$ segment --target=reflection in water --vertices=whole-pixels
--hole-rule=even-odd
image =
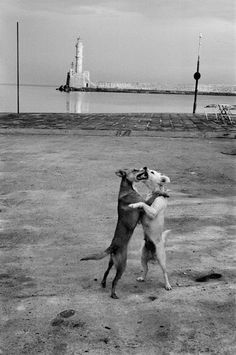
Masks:
[[[20,106],[21,112],[36,112],[81,113],[133,113],[137,112],[142,113],[153,112],[162,113],[160,112],[192,113],[193,103],[193,95],[152,94],[99,92],[74,92],[66,93],[55,90],[55,87],[49,87],[27,86],[22,85],[20,89]],[[15,97],[15,85],[0,85],[0,112],[15,112],[16,108]],[[198,95],[197,104],[197,113],[204,113],[204,106],[211,104],[217,104],[222,103],[231,105],[235,105],[235,96],[220,96]]]
[[[120,93],[94,92],[84,92],[74,91],[67,93],[63,93],[63,96],[66,95],[66,107],[64,106],[67,113],[120,113],[127,112],[131,113],[140,112],[177,112],[192,113],[193,97],[192,95],[153,94]],[[235,104],[235,96],[218,96],[198,95],[197,112],[200,113],[204,113],[204,107],[210,103],[212,104],[222,102],[226,104]]]
[[[69,113],[88,113],[89,111],[89,103],[86,99],[86,94],[85,92],[81,92],[76,91],[72,92],[66,93],[66,112]]]

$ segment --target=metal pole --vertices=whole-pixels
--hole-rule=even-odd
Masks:
[[[193,114],[195,114],[196,110],[197,100],[198,86],[198,82],[201,77],[201,75],[199,71],[200,61],[200,53],[201,41],[202,35],[200,32],[199,36],[199,40],[198,53],[197,66],[197,70],[194,75],[194,79],[196,80],[195,85],[194,101],[193,108]]]
[[[17,114],[19,114],[19,24],[17,21]]]

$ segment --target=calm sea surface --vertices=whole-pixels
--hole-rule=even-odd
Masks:
[[[57,91],[55,87],[31,86],[20,86],[20,112],[43,112],[74,113],[119,113],[142,112],[173,112],[192,113],[193,103],[193,95],[150,94],[120,93],[96,93],[74,92],[66,93]],[[16,87],[13,85],[0,85],[0,112],[16,112]],[[215,103],[236,104],[236,96],[218,96],[198,95],[197,106],[196,112],[200,113],[204,112],[204,105]]]

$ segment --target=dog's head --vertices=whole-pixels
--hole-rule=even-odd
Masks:
[[[164,175],[161,173],[154,170],[148,169],[146,167],[146,173],[147,171],[148,178],[142,181],[150,190],[154,190],[158,187],[160,188],[164,186],[165,184],[170,183],[170,179],[168,176]]]
[[[116,175],[122,178],[123,178],[127,179],[130,183],[141,181],[148,179],[148,175],[147,168],[145,167],[141,169],[118,169],[120,170],[116,171]]]

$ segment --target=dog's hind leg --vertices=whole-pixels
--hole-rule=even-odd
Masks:
[[[104,289],[106,286],[106,280],[109,273],[114,263],[112,257],[110,257],[110,258],[107,270],[105,271],[101,284]]]
[[[165,286],[166,290],[170,290],[172,289],[170,284],[168,278],[166,267],[166,256],[164,244],[165,243],[161,242],[157,244],[156,252],[157,258],[158,261],[162,270],[165,282]]]
[[[141,262],[143,269],[143,275],[137,278],[137,281],[142,282],[146,280],[146,278],[148,270],[148,261],[156,261],[156,247],[154,242],[146,235],[145,236],[145,243],[142,250]]]
[[[147,252],[145,244],[142,250],[141,263],[143,271],[142,270],[142,275],[136,279],[139,282],[143,282],[147,279],[146,278],[148,271],[148,267]]]
[[[127,261],[127,253],[125,253],[125,254],[117,256],[113,256],[114,260],[114,263],[116,267],[116,274],[114,279],[112,283],[112,287],[111,296],[112,298],[116,299],[120,298],[116,295],[116,292],[115,292],[118,281],[121,277],[125,270]]]

